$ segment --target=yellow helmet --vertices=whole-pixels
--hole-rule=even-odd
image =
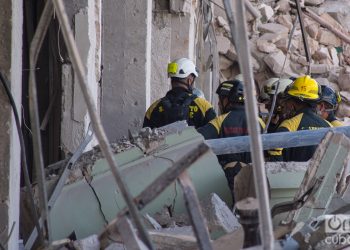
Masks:
[[[288,86],[286,90],[286,94],[292,97],[295,97],[303,101],[317,101],[320,99],[321,93],[321,89],[319,85],[316,80],[307,75],[306,76],[302,76],[297,78],[293,83]]]

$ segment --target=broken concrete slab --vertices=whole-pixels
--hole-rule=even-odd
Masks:
[[[257,43],[257,47],[259,50],[260,51],[266,53],[271,53],[277,51],[277,46],[273,43],[269,42],[265,40],[259,40],[258,38]]]
[[[264,4],[262,4],[258,6],[258,8],[261,14],[261,22],[265,23],[271,19],[273,17],[274,13],[274,12],[271,6]]]
[[[305,5],[314,6],[318,6],[322,4],[322,2],[323,4],[325,0],[305,0]]]
[[[332,46],[337,47],[341,46],[342,43],[340,38],[338,38],[335,34],[328,30],[324,29],[320,29],[318,34],[317,36],[317,40],[318,40],[320,44],[328,45]]]
[[[342,99],[342,101],[346,102],[346,103],[350,104],[350,92],[346,91],[340,91],[340,95]]]
[[[188,127],[178,133],[172,134],[166,136],[166,146],[151,155],[145,155],[139,148],[135,147],[113,156],[121,169],[122,175],[128,186],[134,198],[137,196],[158,177],[167,170],[186,153],[193,149],[194,145],[203,141],[203,137],[194,130],[194,128]],[[54,240],[63,238],[68,234],[65,232],[75,230],[78,238],[82,238],[102,231],[105,223],[101,214],[98,203],[91,189],[84,179],[80,179],[75,182],[64,187],[54,206],[51,209],[50,214],[52,221],[52,236]],[[189,169],[191,176],[200,198],[207,197],[208,193],[215,192],[226,200],[230,196],[225,177],[216,157],[213,153],[208,152],[196,161]],[[99,157],[91,166],[92,171],[91,173],[92,179],[91,184],[97,194],[102,206],[102,210],[109,221],[115,218],[116,213],[125,207],[125,203],[110,171],[106,161],[103,157]],[[152,217],[163,205],[172,206],[175,204],[174,213],[182,214],[185,210],[183,198],[179,194],[181,191],[179,186],[170,185],[153,201],[143,209],[143,213],[149,213]],[[75,214],[77,207],[84,207],[84,213]],[[89,218],[89,223],[86,222],[86,218]],[[79,163],[84,167],[83,162]],[[82,156],[90,154],[86,153]],[[79,203],[75,202],[79,199]]]
[[[299,75],[292,71],[292,70],[290,67],[290,61],[287,57],[286,64],[286,65],[284,69],[283,68],[283,64],[286,56],[284,54],[281,50],[277,50],[279,51],[270,54],[265,57],[264,60],[265,62],[269,67],[276,75],[280,75],[281,71],[282,73],[282,68],[284,74],[288,76],[293,76],[297,77]]]
[[[338,182],[338,176],[341,176],[350,158],[350,139],[344,135],[331,132],[329,132],[318,147],[314,155],[310,161],[310,164],[300,187],[298,191],[295,195],[296,199],[300,197],[310,189],[315,181],[320,181],[320,184],[316,191],[311,193],[304,206],[295,212],[294,219],[296,222],[307,221],[312,217],[316,217],[324,214],[328,206],[330,201],[335,193]],[[293,211],[290,216],[294,214]]]
[[[294,27],[293,26],[292,20],[290,15],[279,15],[276,19],[277,23],[278,23],[288,28],[290,32],[290,30]]]
[[[290,0],[280,0],[279,2],[278,0],[277,7],[279,7],[278,10],[279,12],[286,13],[286,14],[290,12],[291,8],[289,1]]]
[[[180,227],[182,228],[176,227],[178,228],[172,228],[164,229],[160,231],[151,231],[149,232],[152,242],[156,245],[156,249],[160,249],[169,250],[176,249],[193,250],[198,249],[196,237],[193,235],[192,228],[190,227]]]
[[[328,49],[330,54],[331,59],[333,63],[333,65],[339,66],[339,61],[340,63],[337,50],[333,47],[329,47]]]
[[[347,66],[342,69],[339,74],[338,81],[339,86],[342,91],[350,91],[350,67]]]
[[[339,117],[350,117],[350,105],[343,102],[341,102],[338,107],[338,108],[336,112],[336,116]]]
[[[266,24],[262,24],[258,25],[258,30],[263,33],[269,33],[284,34],[288,34],[289,31],[288,28],[280,24],[274,23],[264,23]]]
[[[307,16],[305,16],[304,21],[304,25],[307,32],[311,38],[316,39],[320,25],[319,23]]]
[[[74,247],[77,249],[86,250],[99,250],[100,248],[100,243],[97,235],[94,234],[86,238],[79,240],[73,242]]]
[[[225,55],[225,53],[226,55],[231,46],[231,41],[226,37],[222,35],[218,35],[220,36],[216,36],[218,52]]]
[[[225,202],[223,202],[217,194],[211,193],[207,199],[201,201],[201,205],[204,217],[206,218],[209,231],[212,239],[216,239],[222,236],[227,233],[230,233],[237,230],[241,227],[237,219],[232,212],[228,207]]]
[[[233,62],[227,58],[227,57],[223,55],[219,55],[219,65],[221,70],[226,70],[230,68],[232,66]]]
[[[329,50],[325,47],[320,47],[312,56],[312,58],[317,61],[318,61],[330,58]]]
[[[315,74],[323,74],[327,73],[330,69],[330,66],[327,64],[311,64],[311,72]]]
[[[256,40],[257,42],[260,41],[265,41],[269,42],[274,43],[278,41],[284,37],[280,34],[272,33],[265,33]]]

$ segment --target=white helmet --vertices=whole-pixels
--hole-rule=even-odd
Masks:
[[[293,82],[293,80],[286,78],[278,79],[280,78],[270,78],[264,82],[264,85],[262,93],[262,97],[266,99],[270,98],[269,97],[269,95],[274,95],[276,91],[277,83],[278,85],[278,80],[280,81],[279,88],[278,86],[277,94],[284,92],[284,91],[287,87],[289,85]]]
[[[193,62],[190,60],[186,58],[179,58],[181,59],[177,59],[168,64],[168,70],[167,68],[168,76],[169,77],[185,78],[187,77],[191,74],[192,74],[196,77],[198,77],[199,74],[197,69]]]

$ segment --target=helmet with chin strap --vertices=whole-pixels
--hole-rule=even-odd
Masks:
[[[218,86],[216,92],[219,96],[220,97],[227,97],[229,102],[232,103],[244,103],[245,98],[244,95],[244,89],[243,82],[239,80],[231,80],[223,82]]]

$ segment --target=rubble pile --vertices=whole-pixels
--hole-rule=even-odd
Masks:
[[[296,20],[297,14],[293,1],[284,0],[274,1],[264,1],[251,0],[249,2],[258,14],[254,16],[247,11],[247,16],[250,43],[251,57],[255,79],[260,88],[265,80],[274,77],[295,77],[307,73],[308,64],[304,47],[299,20]],[[350,1],[305,0],[301,2],[304,15],[304,22],[311,58],[311,75],[321,84],[328,85],[341,93],[342,101],[336,113],[339,118],[350,117],[350,33]],[[239,72],[237,53],[229,39],[230,31],[225,12],[215,11],[215,29],[219,54],[220,74],[220,80],[222,81],[234,78]],[[296,25],[290,43],[289,52],[288,45],[294,22]]]
[[[129,139],[124,138],[115,143],[111,143],[110,146],[114,154],[126,151],[132,148],[138,148],[147,155],[160,147],[159,146],[163,145],[165,136],[167,132],[166,128],[164,129],[158,129],[142,128],[139,133],[133,134],[129,133]],[[95,165],[96,161],[104,157],[100,148],[98,144],[90,151],[83,154],[80,158],[74,165],[72,169],[66,182],[66,184],[72,183],[86,176],[90,176],[91,171],[93,166]]]

